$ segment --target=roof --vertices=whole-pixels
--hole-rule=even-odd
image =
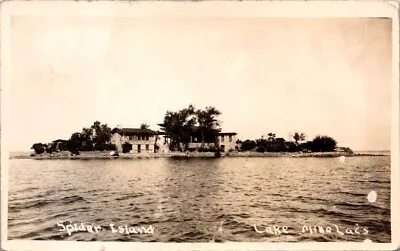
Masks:
[[[212,129],[218,132],[218,135],[237,135],[237,133],[235,132],[220,132],[221,129]],[[197,134],[201,132],[200,127],[198,126],[192,126],[192,133],[197,133]],[[167,133],[165,132],[159,132],[159,135],[167,135]]]
[[[149,134],[154,135],[158,134],[157,132],[150,129],[131,128],[115,128],[111,131],[114,133],[117,133],[126,135],[141,134]]]
[[[230,136],[237,135],[237,133],[233,132],[220,132],[219,135],[229,135]]]
[[[68,140],[58,139],[53,141],[51,141],[55,143],[60,142],[68,142]]]

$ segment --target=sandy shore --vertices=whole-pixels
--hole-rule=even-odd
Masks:
[[[33,159],[37,160],[60,159],[78,160],[103,159],[135,159],[158,158],[166,157],[179,158],[189,158],[193,157],[202,158],[210,158],[215,157],[214,153],[208,152],[204,152],[200,153],[194,152],[187,153],[183,152],[157,153],[126,154],[121,154],[118,156],[110,156],[110,152],[82,152],[78,155],[72,155],[68,152],[57,152],[59,153],[37,155],[31,156],[27,155],[21,156],[11,156],[10,159]],[[390,156],[390,154],[382,154],[356,153],[332,152],[310,153],[278,153],[268,152],[264,153],[252,152],[233,152],[231,153],[222,153],[220,157],[247,157],[245,158],[254,157],[287,157],[296,158],[319,157],[338,157],[343,156],[347,157],[368,156]]]

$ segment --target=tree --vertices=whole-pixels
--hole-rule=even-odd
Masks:
[[[189,143],[191,142],[191,138],[196,130],[200,131],[202,144],[200,148],[204,148],[205,142],[213,142],[218,148],[217,136],[220,129],[216,127],[220,125],[216,117],[222,113],[214,107],[208,107],[204,110],[198,109],[197,111],[193,105],[189,105],[188,107],[175,112],[167,111],[164,117],[163,123],[158,124],[165,133],[166,137],[170,137],[170,150],[178,150],[180,151],[189,149]]]
[[[82,131],[82,135],[84,140],[83,143],[83,150],[86,151],[93,151],[94,143],[94,131],[92,127],[88,128],[83,128]]]
[[[41,154],[45,152],[46,150],[47,145],[40,143],[36,143],[32,145],[31,149],[33,149],[34,150],[36,154]]]
[[[203,110],[198,110],[196,111],[197,119],[199,127],[201,134],[201,147],[204,148],[206,135],[210,138],[215,138],[215,143],[219,130],[220,122],[217,120],[217,116],[221,115],[221,112],[214,107],[210,106]]]
[[[275,141],[276,134],[272,133],[268,133],[268,141],[273,141],[271,142]]]
[[[140,129],[149,129],[150,127],[148,124],[144,123],[143,123],[140,125]]]
[[[257,144],[256,143],[255,141],[251,140],[246,140],[242,142],[241,146],[241,150],[244,151],[250,151],[255,149]]]
[[[284,143],[286,150],[284,151],[291,152],[297,152],[302,150],[302,148],[300,146],[293,142],[289,141]]]
[[[111,128],[106,124],[102,124],[98,121],[95,121],[92,126],[88,129],[84,130],[91,134],[90,141],[86,142],[86,138],[85,137],[85,142],[92,145],[94,145],[94,149],[97,150],[102,151],[107,150],[110,143],[112,132]]]
[[[337,143],[334,139],[328,136],[316,136],[311,142],[311,150],[314,152],[330,152],[335,150]]]
[[[81,150],[82,152],[85,139],[83,134],[78,132],[72,134],[70,139],[69,142],[68,150],[72,153],[75,154],[79,154],[79,150],[80,152]]]
[[[261,139],[258,139],[254,142],[256,142],[256,151],[259,152],[263,152],[268,151],[268,147],[270,143],[265,139],[262,136]]]
[[[303,133],[301,133],[295,132],[292,137],[293,137],[293,140],[294,138],[296,144],[298,144],[299,141],[304,141],[306,139],[306,135]]]
[[[189,107],[181,110],[177,112],[167,111],[162,124],[158,124],[165,133],[167,137],[170,137],[170,150],[177,150],[182,151],[182,142],[187,149],[193,127],[196,124],[195,109],[193,105],[189,105]]]
[[[180,134],[180,138],[184,146],[184,150],[187,151],[189,148],[189,143],[191,142],[191,138],[194,126],[196,125],[197,119],[195,111],[195,107],[193,105],[189,105],[188,108],[185,108],[179,111],[178,114],[181,129]]]

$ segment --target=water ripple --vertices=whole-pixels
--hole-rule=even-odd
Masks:
[[[9,187],[8,230],[8,239],[55,240],[99,241],[192,242],[261,241],[273,242],[332,241],[363,241],[366,236],[330,234],[306,234],[301,231],[303,225],[339,226],[342,230],[356,226],[368,227],[370,233],[367,237],[375,242],[391,242],[390,201],[390,161],[390,157],[353,157],[342,163],[334,158],[276,158],[170,159],[165,158],[134,160],[75,161],[51,160],[35,161],[11,160]],[[153,225],[155,230],[154,234],[128,235],[102,231],[97,234],[80,231],[69,234],[60,231],[56,224],[61,222],[65,224],[76,223],[98,224],[105,229],[110,229],[110,224],[128,226]],[[253,224],[262,226],[287,225],[292,232],[285,235],[275,235],[256,233]],[[367,195],[372,189],[378,193],[377,201],[371,204],[367,199]]]

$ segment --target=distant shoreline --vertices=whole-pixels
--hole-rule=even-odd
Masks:
[[[37,155],[33,156],[21,155],[10,156],[10,159],[22,159],[45,160],[61,160],[59,159],[75,160],[108,159],[138,159],[161,158],[169,157],[174,158],[216,158],[213,152],[204,152],[200,153],[196,152],[188,152],[190,153],[182,152],[156,153],[128,154],[121,154],[118,156],[111,156],[109,152],[80,152],[80,155],[72,155],[65,153],[45,154]],[[229,157],[233,158],[242,157],[248,158],[255,157],[269,158],[276,157],[305,158],[327,158],[344,156],[345,157],[355,157],[390,156],[390,153],[383,154],[375,153],[356,153],[334,152],[325,152],[303,153],[275,152],[266,152],[262,153],[254,152],[234,152],[232,153],[221,153],[221,158]]]

